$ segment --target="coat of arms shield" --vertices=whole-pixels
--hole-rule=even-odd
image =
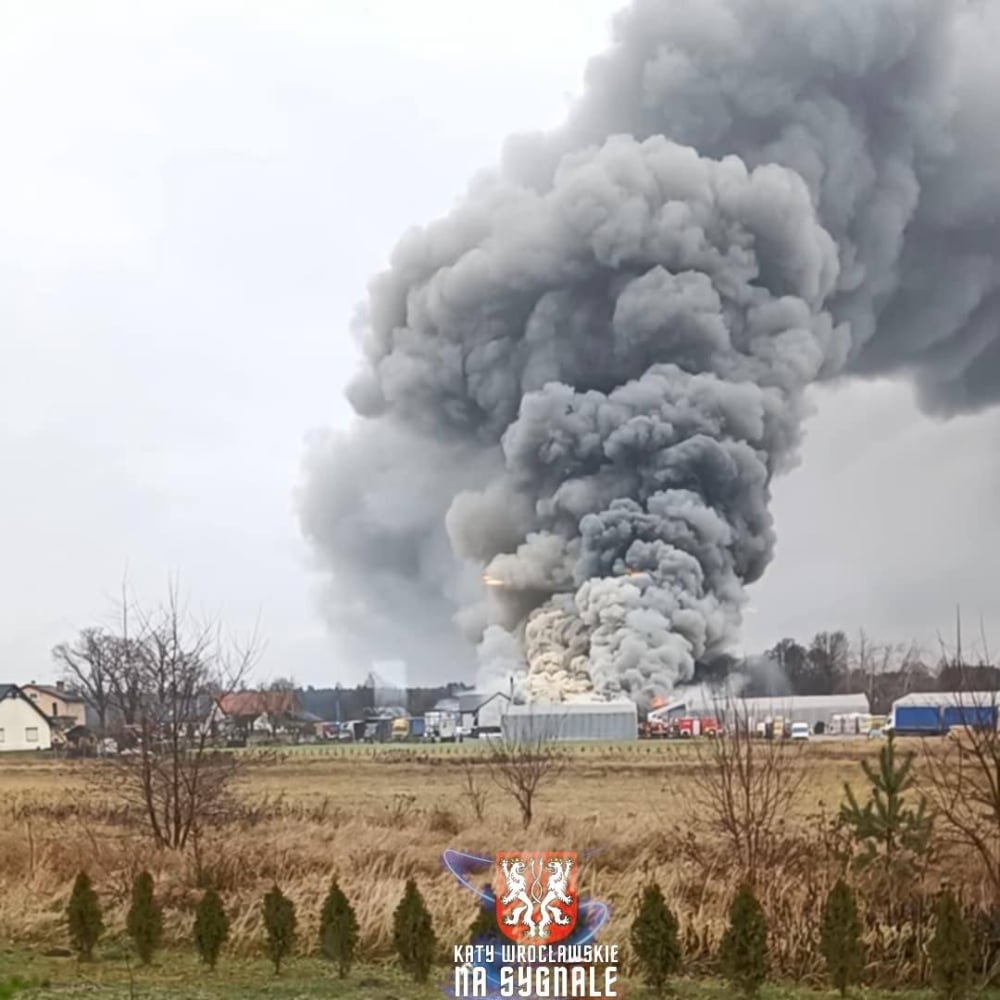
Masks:
[[[496,855],[494,889],[498,927],[505,936],[515,942],[525,944],[553,944],[567,937],[575,927],[578,910],[577,885],[577,856],[575,852],[503,852]]]

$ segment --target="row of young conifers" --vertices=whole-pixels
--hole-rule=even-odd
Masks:
[[[630,930],[630,958],[633,970],[656,995],[664,995],[672,978],[682,974],[684,962],[678,922],[656,882],[644,887]],[[749,883],[734,896],[719,952],[719,968],[738,993],[754,998],[768,977],[768,929],[765,915]],[[864,964],[862,925],[854,890],[842,879],[831,890],[823,906],[819,940],[830,983],[843,995],[861,980]],[[933,983],[942,1000],[958,1000],[968,994],[974,985],[974,940],[952,893],[943,890],[935,907],[935,930],[928,949]],[[393,944],[400,967],[418,983],[426,982],[434,967],[439,945],[430,914],[414,880],[409,880],[393,915]],[[335,878],[320,910],[319,947],[343,978],[355,964],[360,928],[351,904]],[[148,965],[162,941],[163,917],[149,872],[135,877],[126,926],[139,962]],[[66,910],[70,941],[81,960],[91,961],[104,930],[100,900],[86,872],[78,875]],[[294,903],[275,885],[262,899],[267,954],[277,975],[295,949],[297,919]],[[197,905],[192,931],[192,940],[203,962],[214,970],[227,938],[229,921],[218,891],[208,888]],[[501,939],[494,909],[482,908],[468,930],[474,944]]]

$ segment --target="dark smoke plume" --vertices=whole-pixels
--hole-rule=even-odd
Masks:
[[[941,0],[638,0],[616,21],[613,47],[588,67],[585,92],[563,129],[511,139],[499,170],[477,179],[452,215],[403,237],[386,272],[374,279],[360,331],[365,361],[348,394],[362,420],[347,436],[319,439],[309,453],[302,523],[333,574],[338,623],[375,654],[406,656],[418,666],[454,671],[457,634],[477,643],[482,680],[502,684],[513,673],[523,691],[538,696],[625,692],[641,701],[693,676],[695,661],[730,647],[738,635],[745,586],[765,572],[775,543],[768,506],[771,478],[795,465],[809,384],[838,376],[898,372],[915,378],[923,407],[943,415],[991,405],[1000,393],[1000,130],[993,125],[1000,73],[998,5]]]

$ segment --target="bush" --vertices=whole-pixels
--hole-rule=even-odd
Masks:
[[[263,916],[267,939],[267,947],[268,955],[274,965],[275,974],[279,974],[281,962],[292,950],[294,944],[296,928],[296,916],[293,902],[285,896],[278,887],[274,886],[264,897],[263,906]]]
[[[495,899],[492,894],[491,886],[487,883],[482,888],[481,904],[477,907],[476,915],[470,925],[468,933],[470,943],[477,944],[493,944],[500,943],[502,939],[497,920]]]
[[[859,980],[863,965],[863,946],[861,940],[861,924],[853,891],[842,879],[829,892],[823,908],[821,930],[821,948],[832,985],[845,997],[848,989]]]
[[[729,925],[721,941],[720,959],[724,975],[747,997],[755,996],[767,976],[767,929],[764,914],[750,886],[745,884],[734,898],[729,914]]]
[[[946,1000],[957,1000],[967,995],[971,988],[973,976],[973,954],[972,937],[957,902],[951,892],[945,891],[939,896],[935,909],[936,929],[929,946],[932,980],[938,995]]]
[[[67,917],[70,941],[82,961],[89,961],[92,957],[93,951],[104,930],[104,925],[99,900],[91,884],[90,878],[84,871],[76,877],[67,909]]]
[[[679,971],[681,963],[681,951],[678,939],[678,922],[666,903],[660,888],[655,882],[644,888],[638,912],[631,926],[630,941],[645,983],[658,994],[663,994],[668,978]]]
[[[394,913],[393,920],[393,942],[402,967],[418,982],[426,982],[432,967],[436,942],[430,915],[416,886],[412,879],[407,881],[403,896]]]
[[[228,936],[229,923],[218,892],[213,888],[208,888],[204,894],[197,907],[193,933],[195,944],[201,958],[214,970],[222,947]]]
[[[337,965],[339,977],[343,978],[348,974],[353,963],[359,934],[359,927],[354,911],[335,878],[321,910],[319,935],[321,952],[330,960]]]
[[[126,927],[141,963],[147,965],[151,962],[152,956],[161,943],[163,927],[161,909],[154,897],[154,886],[152,876],[147,872],[143,872],[134,879],[132,890],[132,901],[127,917]]]

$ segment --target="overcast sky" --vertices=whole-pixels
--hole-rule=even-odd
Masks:
[[[403,230],[447,211],[475,169],[493,163],[508,132],[556,125],[579,86],[585,58],[602,45],[614,0],[576,0],[569,19],[565,0],[510,0],[501,7],[454,1],[113,3],[0,0],[0,479],[0,682],[54,677],[49,649],[85,625],[108,621],[124,572],[142,601],[154,601],[175,575],[195,607],[247,631],[258,616],[267,644],[260,671],[318,685],[359,681],[369,665],[343,659],[316,608],[322,589],[298,530],[293,495],[308,429],[350,422],[341,389],[354,369],[350,314]],[[971,631],[981,616],[1000,649],[1000,596],[994,578],[1000,547],[1000,416],[994,414],[939,424],[917,414],[907,385],[865,384],[820,393],[800,468],[774,488],[779,553],[765,580],[754,587],[744,640],[747,650],[832,627],[934,645],[937,629],[952,629],[955,601],[961,601]],[[470,663],[443,666],[439,679],[472,677]]]

